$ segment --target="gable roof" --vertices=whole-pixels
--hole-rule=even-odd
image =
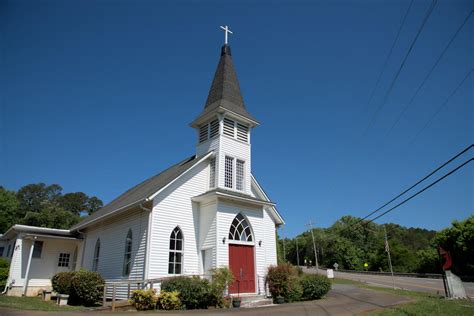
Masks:
[[[221,50],[221,55],[214,77],[203,112],[198,117],[194,122],[198,122],[214,111],[221,109],[227,110],[254,122],[254,124],[259,124],[256,120],[246,109],[241,92],[236,72],[233,65],[230,47],[226,43]]]
[[[72,227],[71,231],[75,230],[88,225],[97,220],[110,215],[118,211],[126,209],[144,202],[151,196],[165,187],[187,171],[209,156],[213,152],[210,152],[201,156],[194,155],[174,165],[160,173],[144,181],[125,192],[115,199],[83,220]]]

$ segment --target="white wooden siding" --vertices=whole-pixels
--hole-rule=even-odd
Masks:
[[[201,268],[203,265],[203,259],[201,256],[201,251],[206,249],[210,249],[211,261],[211,267],[216,267],[216,252],[215,250],[217,237],[216,234],[216,218],[217,204],[214,202],[209,204],[201,205],[200,210],[200,219],[199,234],[200,238],[198,246],[199,251],[198,255],[202,258],[200,258],[201,262],[200,261]],[[203,274],[203,270],[201,269],[199,274]]]
[[[100,237],[100,247],[98,271],[106,280],[129,279],[144,279],[145,257],[148,223],[149,213],[142,210],[133,210],[93,226],[86,230],[86,235],[83,264],[84,269],[92,270],[94,253],[96,242]],[[132,262],[131,271],[129,276],[123,276],[123,268],[125,245],[126,236],[130,228],[132,231]]]
[[[168,276],[169,237],[172,231],[176,226],[180,227],[183,233],[184,243],[183,270],[183,274],[198,274],[200,270],[200,250],[198,246],[199,237],[200,207],[199,203],[193,202],[190,199],[207,191],[209,180],[209,160],[205,160],[180,178],[167,188],[161,192],[154,198],[153,203],[152,226],[150,238],[150,251],[148,278],[158,278]]]

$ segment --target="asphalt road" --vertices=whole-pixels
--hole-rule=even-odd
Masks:
[[[156,315],[160,314],[178,316],[216,316],[220,315],[225,316],[241,315],[248,316],[263,316],[268,315],[272,316],[303,315],[345,316],[352,315],[359,315],[367,312],[410,301],[410,299],[405,297],[382,292],[363,289],[350,285],[336,284],[326,297],[320,300],[293,303],[289,304],[275,305],[266,307],[252,308],[200,310],[182,311],[172,311],[164,313],[157,313]],[[44,312],[2,308],[0,306],[0,316],[58,316],[62,315],[69,316],[82,316],[86,315],[91,316],[117,315],[124,316],[136,316],[137,312],[101,312],[89,311],[67,312]]]
[[[335,277],[338,278],[354,280],[377,286],[390,287],[395,283],[395,287],[408,290],[433,293],[434,294],[444,295],[444,288],[442,279],[417,278],[413,277],[407,277],[395,276],[393,281],[391,276],[381,275],[360,274],[335,271]],[[470,298],[474,298],[474,282],[463,282],[466,293]],[[304,268],[304,271],[310,273],[315,273],[316,269],[308,269]],[[320,273],[326,275],[326,270],[320,270]]]

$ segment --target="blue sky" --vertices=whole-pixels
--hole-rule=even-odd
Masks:
[[[302,231],[310,217],[320,227],[327,227],[343,215],[364,216],[470,144],[473,139],[473,80],[471,76],[423,132],[413,138],[473,66],[473,17],[465,25],[400,122],[387,137],[387,132],[455,31],[473,8],[472,2],[439,0],[376,122],[364,133],[376,109],[380,104],[429,6],[430,1],[415,1],[381,82],[370,105],[368,100],[408,5],[409,1],[275,1],[230,3],[226,1],[198,2],[130,1],[3,1],[0,5],[0,107],[0,185],[15,190],[28,183],[42,182],[62,184],[65,192],[82,191],[108,202],[132,186],[195,152],[196,133],[187,125],[202,111],[218,60],[223,37],[218,25],[228,24],[235,33],[230,39],[234,60],[247,108],[262,123],[252,134],[253,171],[286,220],[284,235],[292,236]],[[439,229],[474,213],[473,168],[471,164],[407,204],[377,221]],[[474,155],[472,151],[451,168]]]

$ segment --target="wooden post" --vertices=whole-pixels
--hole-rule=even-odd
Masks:
[[[131,286],[130,282],[128,282],[127,295],[127,299],[131,298],[130,297],[130,290]]]
[[[106,304],[106,300],[107,288],[107,284],[104,285],[103,296],[103,306],[107,305]]]
[[[112,311],[115,311],[115,307],[116,295],[116,284],[113,284],[112,302]]]

